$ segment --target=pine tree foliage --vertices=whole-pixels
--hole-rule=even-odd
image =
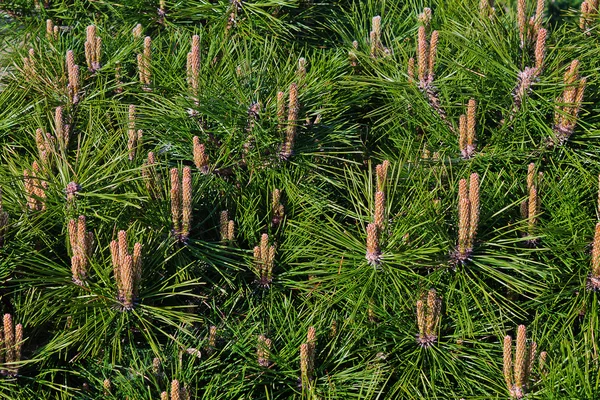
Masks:
[[[465,1],[157,0],[133,1],[7,0],[0,2],[0,260],[0,397],[10,399],[51,398],[177,399],[522,398],[599,398],[598,360],[600,265],[600,159],[598,101],[600,22],[598,1],[586,0],[583,5],[529,0]]]

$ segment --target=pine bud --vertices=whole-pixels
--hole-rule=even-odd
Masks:
[[[374,222],[378,229],[381,234],[383,230],[385,218],[385,196],[384,192],[378,191],[375,195],[375,203]]]
[[[103,383],[104,395],[105,396],[107,396],[111,394],[112,390],[112,385],[110,379],[104,379]]]
[[[182,187],[182,225],[181,236],[184,241],[189,237],[192,222],[193,206],[193,192],[191,170],[188,166],[183,168]]]
[[[198,136],[193,136],[193,157],[195,165],[203,174],[209,174],[209,158],[206,153],[206,149],[204,144],[200,143]]]
[[[474,245],[474,241],[477,231],[479,220],[480,211],[479,210],[480,205],[479,186],[479,177],[477,173],[473,173],[470,175],[469,192],[469,201],[470,205],[469,218],[469,232],[468,247],[472,249]]]
[[[372,223],[367,225],[367,243],[366,245],[367,249],[366,254],[366,258],[370,265],[374,266],[378,266],[381,261],[381,252],[379,246],[379,230],[376,224]]]

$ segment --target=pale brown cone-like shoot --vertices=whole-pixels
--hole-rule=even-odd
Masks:
[[[264,267],[261,253],[261,249],[260,246],[255,246],[253,250],[253,256],[254,260],[255,268],[259,276],[259,280],[263,276],[264,272]]]
[[[83,261],[80,256],[72,256],[71,259],[71,272],[73,276],[73,282],[77,285],[83,285],[83,279],[85,278],[85,274],[84,270]]]
[[[543,17],[543,15],[545,7],[545,0],[538,0],[536,5],[535,22],[535,30],[537,33],[541,29]]]
[[[144,45],[142,53],[137,55],[138,71],[141,85],[143,85],[144,89],[148,90],[151,83],[151,73],[150,69],[151,61],[151,47],[152,41],[150,37],[146,36],[144,40]]]
[[[107,396],[111,394],[112,390],[112,385],[110,379],[104,379],[103,384],[104,396]]]
[[[132,104],[129,105],[128,118],[128,143],[129,159],[130,161],[134,159],[138,145],[137,141],[138,137],[136,130],[136,106]]]
[[[5,355],[5,359],[7,363],[11,363],[15,361],[15,354],[14,350],[15,340],[15,335],[13,321],[11,314],[4,314],[3,319],[4,349]]]
[[[476,144],[475,145],[476,137],[476,102],[474,99],[470,99],[468,103],[467,112],[467,128],[466,126],[467,141],[466,150],[468,158],[472,157],[475,152]]]
[[[372,18],[372,29],[370,33],[371,55],[373,57],[377,57],[380,52],[384,50],[383,46],[381,42],[381,16],[376,16]]]
[[[330,327],[330,331],[329,335],[331,339],[332,338],[336,336],[338,331],[338,325],[337,320],[333,320],[331,323]]]
[[[306,334],[306,342],[308,345],[309,354],[313,359],[314,355],[315,349],[317,345],[317,331],[314,326],[310,326],[308,327],[308,331]]]
[[[151,53],[151,45],[152,41],[150,37],[146,36],[144,40],[143,59],[144,68],[145,84],[150,86],[151,71],[150,73]]]
[[[270,353],[272,344],[271,339],[266,338],[264,335],[259,335],[258,339],[257,354],[257,359],[259,366],[264,367],[268,367],[270,364]]]
[[[527,181],[527,187],[528,193],[534,187],[535,173],[535,164],[531,162],[528,166]]]
[[[68,81],[68,88],[69,99],[72,104],[78,103],[79,97],[79,66],[75,64],[74,58],[74,54],[72,50],[68,50],[66,54],[66,61]]]
[[[234,241],[235,237],[235,222],[232,220],[231,219],[228,223],[227,240],[231,242]]]
[[[101,53],[101,38],[97,37],[97,30],[95,25],[89,25],[86,30],[86,41],[84,46],[87,65],[89,70],[92,72],[94,72],[100,69]]]
[[[491,7],[489,1],[490,0],[480,0],[479,5],[479,11],[481,16],[485,17],[489,16],[490,11]]]
[[[75,65],[74,54],[72,50],[68,50],[66,54],[66,60],[67,74],[69,74],[72,72],[71,71]]]
[[[415,74],[415,59],[412,57],[410,57],[408,63],[408,68],[407,72],[408,80],[409,83],[413,83],[414,82]]]
[[[277,111],[278,129],[283,131],[285,124],[286,117],[285,113],[286,109],[285,102],[285,93],[281,91],[280,90],[277,94]]]
[[[441,306],[441,300],[437,295],[435,289],[430,289],[427,294],[425,303],[422,299],[417,301],[417,323],[419,332],[416,338],[416,342],[423,348],[427,348],[435,344],[437,337],[437,332],[440,318]]]
[[[295,82],[290,85],[288,105],[288,112],[285,141],[282,148],[281,157],[286,160],[290,158],[293,153],[297,129],[297,122],[299,114],[298,88]]]
[[[366,258],[370,265],[374,266],[378,266],[381,261],[381,253],[379,245],[379,230],[376,224],[370,223],[367,227],[367,243],[366,245],[367,249],[366,254]]]
[[[368,318],[369,322],[373,323],[376,322],[377,318],[374,309],[374,304],[373,299],[370,299],[367,311]]]
[[[537,189],[533,185],[529,192],[528,205],[528,234],[533,236],[537,220],[538,198],[537,193]]]
[[[424,26],[420,26],[418,29],[418,40],[417,47],[418,45],[417,58],[417,64],[418,76],[421,87],[425,85],[428,74],[428,57],[429,49],[426,37],[426,30]]]
[[[54,121],[55,127],[55,135],[62,147],[67,148],[69,139],[67,134],[66,134],[64,122],[63,110],[64,109],[60,106],[55,109]]]
[[[439,321],[440,311],[441,305],[441,301],[438,296],[435,289],[430,289],[428,293],[427,300],[427,307],[426,324],[425,331],[427,335],[432,336],[436,334]]]
[[[170,400],[182,400],[181,395],[180,388],[180,384],[178,380],[173,380],[171,383],[171,395]]]
[[[317,341],[316,330],[314,326],[309,326],[307,334],[307,341],[308,349],[309,363],[308,367],[310,371],[314,371],[315,363],[315,355],[316,345]]]
[[[123,301],[123,306],[125,310],[129,310],[133,308],[134,292],[134,278],[133,257],[127,253],[124,258],[121,267],[120,273],[122,281]]]
[[[23,174],[24,180],[24,187],[27,200],[27,205],[29,209],[33,211],[38,210],[38,201],[35,197],[35,179],[31,175],[30,170],[24,170]]]
[[[77,221],[73,219],[69,221],[67,226],[69,238],[69,242],[71,246],[72,252],[74,252],[75,247],[77,243]]]
[[[224,242],[228,240],[228,222],[229,218],[227,209],[221,212],[220,217],[220,233],[221,241]]]
[[[464,159],[468,158],[467,147],[467,116],[463,114],[459,118],[459,148],[461,155]]]
[[[124,263],[124,257],[128,254],[127,233],[125,230],[122,230],[118,232],[118,261],[120,265]]]
[[[525,45],[527,25],[526,10],[526,4],[525,0],[517,0],[517,22],[518,26],[521,45],[521,49]]]
[[[195,101],[197,101],[198,91],[199,86],[200,62],[200,39],[199,35],[193,35],[192,38],[191,49],[188,55],[187,72],[188,80],[192,93],[195,98]]]
[[[531,377],[532,372],[534,363],[535,363],[535,358],[537,351],[537,343],[533,341],[530,345],[528,358],[527,363],[527,368],[526,375],[527,377]]]
[[[69,90],[71,103],[76,104],[79,102],[79,89],[80,91],[79,84],[79,65],[74,65],[69,75]]]
[[[142,246],[139,242],[134,245],[133,253],[129,254],[128,250],[127,237],[126,231],[122,230],[118,232],[118,239],[111,242],[110,245],[111,258],[113,265],[113,272],[118,292],[118,300],[122,303],[124,311],[131,310],[138,296],[142,273]]]
[[[310,364],[309,359],[310,355],[309,346],[307,343],[303,343],[300,347],[300,361],[301,379],[301,383],[303,390],[308,390],[310,386],[310,381],[312,377],[312,372],[309,367]]]
[[[209,337],[208,344],[211,349],[217,348],[216,347],[217,327],[213,325],[214,326],[210,326],[209,331]]]
[[[588,289],[596,291],[600,289],[600,222],[596,223],[594,238],[592,246],[591,269],[591,273],[588,279]]]
[[[48,187],[48,183],[39,179],[40,178],[34,178],[34,196],[37,196],[36,204],[37,210],[42,211],[46,211],[46,205],[45,201],[46,197],[46,193],[45,191]],[[35,175],[39,176],[40,172],[40,168],[38,163],[35,160],[32,165],[33,170]]]
[[[145,77],[145,73],[143,55],[141,54],[137,54],[136,59],[137,59],[138,73],[139,79],[141,84],[144,85],[146,80]]]
[[[387,172],[390,164],[388,160],[384,160],[382,164],[378,164],[376,167],[377,191],[385,192],[385,188],[387,180]]]
[[[590,6],[588,2],[587,1],[583,1],[581,5],[580,14],[579,26],[581,30],[586,31],[587,31],[589,25],[590,19]],[[589,34],[589,31],[585,33]]]
[[[161,400],[169,400],[169,396],[167,392],[165,391],[164,390],[161,394]]]
[[[263,262],[266,258],[268,253],[269,242],[269,239],[268,234],[262,234],[261,237],[260,245],[261,255],[261,259]]]
[[[383,230],[385,218],[385,195],[383,191],[378,191],[375,195],[375,203],[374,222],[380,232],[384,231]]]
[[[152,371],[155,376],[159,376],[162,375],[162,371],[161,362],[159,358],[157,357],[153,358]]]
[[[141,39],[143,33],[143,29],[141,24],[138,24],[133,28],[132,33],[134,39]]]
[[[431,35],[429,47],[428,64],[428,82],[432,82],[434,78],[434,68],[437,50],[438,36],[438,31],[433,31]]]
[[[181,238],[185,241],[189,236],[192,222],[193,206],[193,191],[191,170],[190,167],[183,167],[182,188],[182,219]]]
[[[21,323],[20,323],[15,326],[15,361],[19,362],[21,359],[22,348],[23,340],[23,327]]]
[[[469,248],[473,248],[478,226],[480,213],[480,205],[479,182],[479,177],[477,173],[473,173],[470,175],[469,190],[469,203],[470,207],[469,216],[469,233],[468,244]]]
[[[299,79],[304,79],[306,76],[306,67],[307,63],[305,58],[304,57],[300,57],[298,61],[297,76],[298,74]]]
[[[204,174],[209,174],[209,158],[206,152],[206,148],[204,144],[200,143],[199,137],[194,135],[193,140],[193,157],[195,166]]]
[[[271,213],[272,217],[271,221],[274,226],[279,225],[282,221],[285,215],[285,209],[281,201],[281,193],[280,189],[274,189],[272,196],[272,202]]]
[[[36,71],[35,52],[33,48],[30,48],[28,52],[28,57],[23,57],[23,72],[26,79],[32,82],[36,76]]]
[[[381,17],[379,16],[374,16],[372,19],[372,30],[375,34],[376,37],[379,38],[381,37]]]
[[[524,98],[528,94],[535,79],[540,72],[537,68],[525,67],[524,70],[518,73],[518,83],[513,93],[514,103],[512,114],[510,118],[512,119],[516,113],[520,108]]]
[[[526,364],[528,360],[528,355],[526,343],[526,327],[523,325],[519,325],[517,331],[514,368],[514,378],[515,392],[517,399],[523,396],[523,387],[526,382]]]
[[[55,39],[54,32],[54,25],[52,20],[51,19],[47,19],[46,22],[46,37],[48,40],[52,40]]]
[[[512,336],[508,335],[504,337],[503,348],[503,373],[507,387],[512,397],[513,389],[513,384],[512,379],[513,375],[512,360]]]
[[[467,183],[466,179],[461,179],[459,182],[459,195],[458,214],[459,218],[458,231],[458,251],[460,256],[467,257],[470,251],[469,247],[469,243],[470,205],[467,187]]]
[[[181,201],[182,197],[181,191],[181,187],[179,179],[179,173],[177,168],[171,168],[170,173],[171,188],[170,193],[171,207],[171,211],[173,226],[173,230],[175,235],[179,234],[181,230],[181,216],[182,208]]]
[[[275,255],[275,246],[269,246],[269,238],[267,234],[262,234],[260,245],[254,248],[254,261],[255,269],[259,277],[258,284],[263,287],[269,287],[272,281]]]
[[[535,54],[535,61],[536,75],[539,75],[543,67],[545,52],[547,34],[547,30],[543,28],[539,28],[537,35],[534,56]]]
[[[540,354],[539,359],[539,370],[541,375],[544,376],[545,376],[547,372],[546,368],[547,364],[547,353],[546,351],[542,351]]]
[[[50,139],[44,132],[40,127],[36,131],[36,145],[38,149],[40,160],[43,166],[48,166],[49,162],[49,156],[52,150]]]
[[[357,67],[358,65],[358,59],[356,55],[356,53],[357,52],[353,51],[358,49],[358,43],[355,39],[352,44],[353,44],[353,48],[354,50],[350,50],[348,53],[348,57],[350,61],[350,65],[353,67]]]
[[[266,246],[261,254],[263,259],[264,271],[264,280],[268,283],[270,283],[272,279],[272,273],[274,257],[274,246]]]
[[[578,75],[579,61],[580,60],[574,59],[570,64],[568,69],[565,73],[564,82],[566,85],[573,84],[576,80]]]
[[[369,33],[369,41],[371,45],[371,57],[375,57],[377,53],[377,50],[378,48],[376,44],[377,42],[377,36],[375,32],[371,30]]]
[[[85,216],[79,216],[77,223],[77,235],[76,242],[72,244],[73,253],[78,255],[85,259],[89,254],[89,246],[88,233],[86,230],[86,220]]]
[[[432,13],[430,8],[426,6],[423,10],[423,12],[418,15],[418,19],[420,23],[421,24],[426,28],[428,28],[432,18]]]
[[[426,320],[425,305],[423,301],[422,300],[418,300],[416,304],[417,312],[417,324],[419,333],[419,337],[425,337]]]

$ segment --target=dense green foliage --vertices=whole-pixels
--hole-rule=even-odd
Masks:
[[[539,21],[548,30],[544,63],[517,108],[518,74],[536,63],[533,44],[520,45],[516,1],[496,1],[495,10],[481,9],[477,0],[394,1],[228,0],[136,1],[43,1],[7,0],[0,3],[0,181],[3,211],[9,215],[0,252],[0,314],[9,313],[23,326],[22,360],[0,371],[0,394],[3,398],[158,399],[176,378],[194,399],[380,398],[399,399],[477,399],[510,398],[503,374],[503,340],[524,323],[529,339],[548,354],[546,367],[532,366],[527,398],[600,398],[598,339],[600,332],[598,293],[587,289],[598,206],[600,37],[595,13],[589,13],[586,33],[579,26],[578,3],[552,2]],[[109,243],[126,229],[131,253],[135,242],[142,245],[142,271],[137,300],[130,310],[119,297]],[[477,172],[480,182],[480,217],[474,249],[465,262],[457,262],[459,180]],[[433,11],[426,29],[439,31],[434,85],[425,90],[408,75],[410,58],[418,59],[417,35],[424,6]],[[192,167],[193,219],[188,240],[173,235],[170,169]],[[559,141],[554,112],[564,105],[565,73],[575,58],[587,83],[573,134]],[[385,187],[385,221],[380,233],[381,262],[367,262],[367,230],[375,215],[376,165],[390,160]],[[93,235],[85,278],[80,285],[73,279],[69,222],[83,215]],[[418,345],[417,303],[433,287],[442,300],[435,342],[429,348]],[[476,150],[473,157],[461,158],[458,122],[470,99],[476,99]],[[253,252],[265,232],[276,251],[272,283],[259,278]],[[301,385],[300,349],[311,326],[317,328],[313,382]],[[86,68],[86,27],[92,23],[103,43],[99,70]],[[528,164],[534,163],[539,201],[535,224],[519,210],[528,196]],[[199,37],[200,59],[197,94],[191,90],[186,65],[193,34]],[[299,111],[294,121],[282,121],[277,98],[281,90],[287,103],[292,84],[297,84]],[[137,56],[143,53],[145,35],[151,38],[150,84],[140,85]],[[66,55],[70,49],[79,68],[79,101],[69,95]],[[208,174],[194,166],[193,139],[196,135],[209,156]],[[135,127],[144,132],[134,156],[128,146],[131,104],[135,106]],[[224,209],[235,224],[235,239],[222,241],[220,219]],[[70,128],[69,145],[61,145],[55,115],[58,106]],[[268,363],[258,364],[259,334],[272,340]],[[373,52],[372,17],[381,16],[381,44]],[[297,128],[292,156],[282,156],[290,126]],[[147,152],[156,154],[155,176],[148,177]],[[53,136],[44,154],[36,129]],[[279,188],[283,213],[272,208],[272,195]],[[44,190],[28,197],[26,184],[33,182]],[[58,27],[56,36],[46,34],[47,18]],[[141,39],[131,33],[137,23],[143,25]],[[527,0],[527,16],[534,15],[536,4]],[[104,380],[111,380],[111,393],[104,393]],[[153,370],[154,358],[159,358],[162,372]]]

